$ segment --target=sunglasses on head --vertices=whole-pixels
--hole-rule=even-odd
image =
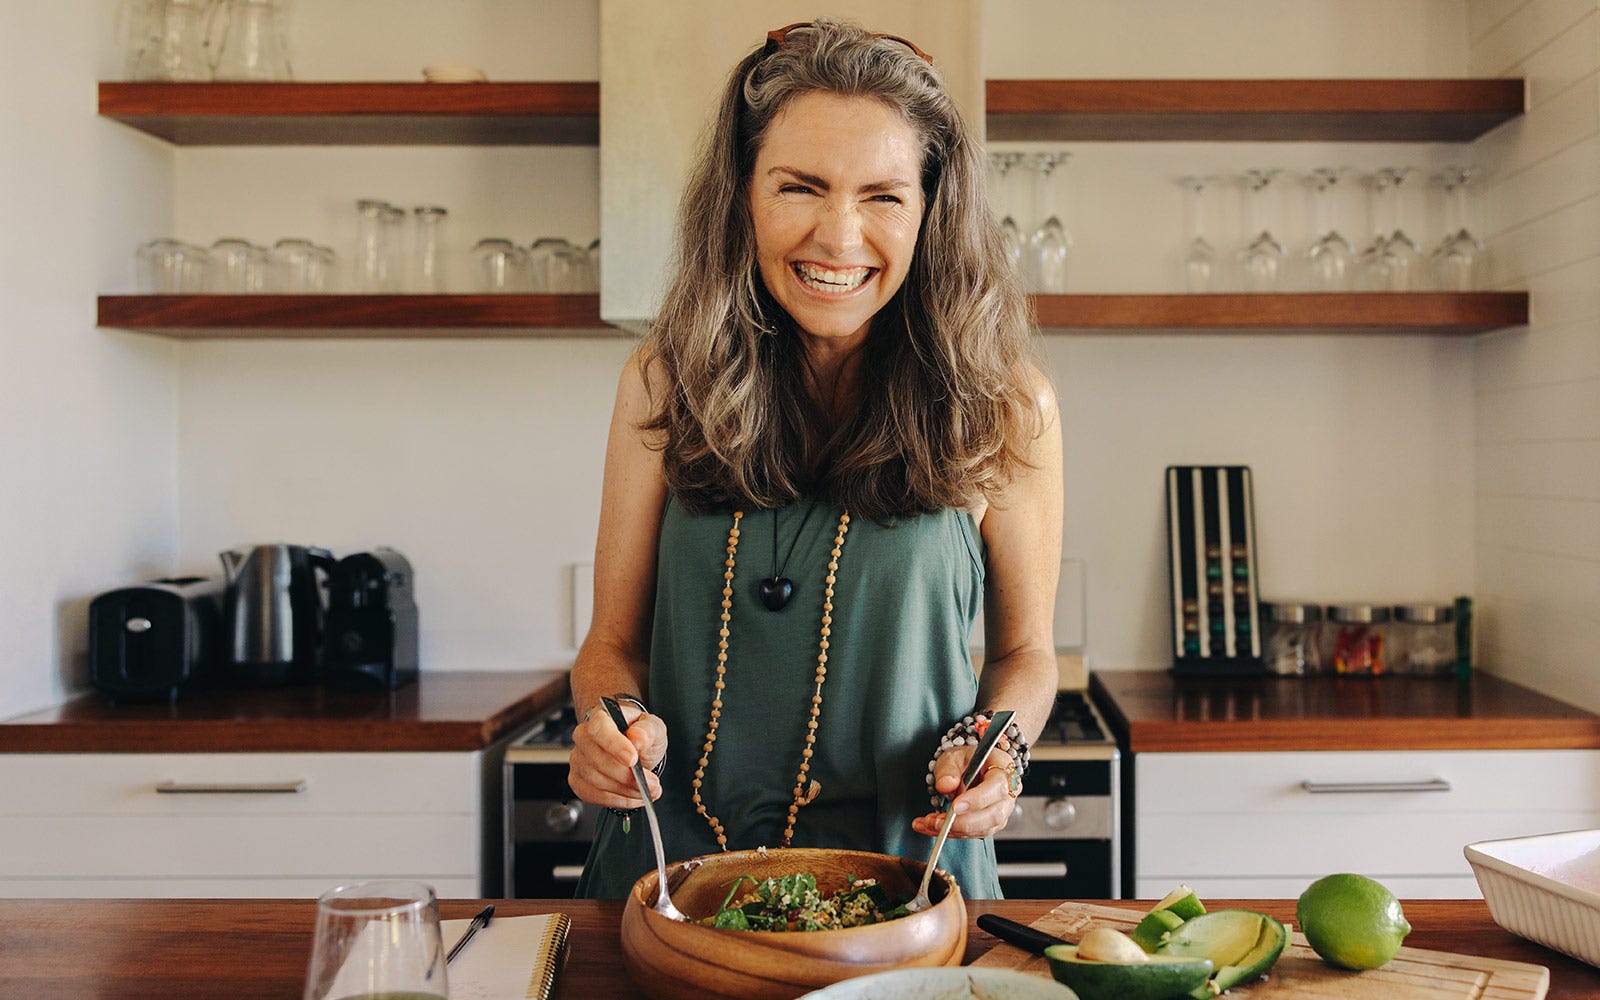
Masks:
[[[789,50],[785,37],[792,31],[801,30],[815,30],[815,23],[809,22],[797,22],[768,32],[763,54],[765,55],[778,50]],[[901,36],[883,33],[872,33],[867,37],[875,39],[881,38],[890,40],[904,45],[916,55],[931,65],[935,62],[932,57],[919,48],[916,44]]]

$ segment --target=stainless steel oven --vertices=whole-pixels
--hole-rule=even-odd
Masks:
[[[995,842],[1002,891],[1010,898],[1069,899],[1114,899],[1120,894],[1120,755],[1103,721],[1083,690],[1060,691],[1049,725],[1033,747],[1031,768],[1014,817]],[[583,868],[599,809],[575,799],[565,781],[575,715],[570,706],[544,718],[508,748],[505,757],[505,895],[509,898],[571,897]]]

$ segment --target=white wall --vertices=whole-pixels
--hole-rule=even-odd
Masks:
[[[1599,711],[1600,689],[1594,652],[1600,645],[1600,13],[1594,0],[1474,0],[1469,5],[1470,69],[1477,76],[1525,76],[1529,82],[1529,112],[1478,142],[1480,157],[1491,175],[1486,232],[1494,247],[1493,272],[1497,285],[1532,290],[1532,323],[1479,338],[1475,372],[1477,539],[1481,649],[1501,673]]]
[[[87,600],[101,590],[172,571],[176,548],[176,348],[169,343],[94,328],[94,298],[97,290],[171,210],[170,150],[94,116],[94,82],[105,70],[98,0],[62,0],[43,4],[7,3],[0,48],[0,195],[5,200],[6,237],[0,245],[0,526],[0,717],[49,704],[85,684]]]

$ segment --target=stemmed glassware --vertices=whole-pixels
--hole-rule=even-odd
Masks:
[[[1184,192],[1186,228],[1182,262],[1186,290],[1191,293],[1213,292],[1215,284],[1217,256],[1215,248],[1204,236],[1204,192],[1215,180],[1213,176],[1190,175],[1180,178],[1179,183]]]
[[[1052,172],[1069,159],[1070,153],[1062,151],[1036,154],[1027,161],[1035,172],[1035,203],[1043,220],[1031,236],[1030,243],[1037,292],[1060,295],[1066,291],[1071,245],[1070,236],[1061,220],[1057,207],[1056,185],[1052,180]]]
[[[1477,170],[1469,167],[1447,166],[1433,179],[1445,194],[1445,235],[1431,253],[1434,287],[1447,291],[1469,291],[1478,286],[1478,275],[1483,257],[1484,245],[1467,227],[1467,186]]]
[[[1335,220],[1333,197],[1338,181],[1347,172],[1344,168],[1318,167],[1307,173],[1306,182],[1310,192],[1310,214],[1312,225],[1312,236],[1306,251],[1310,288],[1320,291],[1343,291],[1350,287],[1354,252],[1352,246],[1338,230]]]
[[[1261,292],[1278,290],[1287,253],[1285,247],[1270,233],[1268,204],[1273,190],[1272,181],[1282,171],[1276,168],[1246,170],[1242,178],[1245,190],[1246,228],[1247,240],[1240,258],[1246,291]]]
[[[1405,232],[1400,190],[1405,179],[1416,170],[1410,167],[1386,167],[1379,169],[1367,179],[1370,190],[1369,210],[1375,233],[1373,240],[1362,252],[1361,259],[1365,287],[1377,291],[1409,291],[1417,286],[1422,257],[1419,245]]]
[[[991,153],[990,161],[996,173],[1001,215],[1000,227],[1005,250],[1020,273],[1025,247],[1021,229],[1015,218],[1016,203],[1013,178],[1014,168],[1022,161],[1022,153]]]

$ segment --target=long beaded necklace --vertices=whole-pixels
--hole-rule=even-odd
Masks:
[[[799,809],[813,799],[820,789],[815,782],[807,782],[819,722],[822,688],[826,679],[833,595],[839,561],[851,520],[847,509],[841,513],[827,569],[820,629],[819,649],[804,746],[781,846],[790,847]],[[728,851],[726,832],[721,821],[708,810],[701,793],[706,768],[715,745],[723,706],[735,567],[743,512],[735,510],[727,541],[714,691],[703,749],[692,779],[692,799],[698,813],[706,819],[722,851]]]

